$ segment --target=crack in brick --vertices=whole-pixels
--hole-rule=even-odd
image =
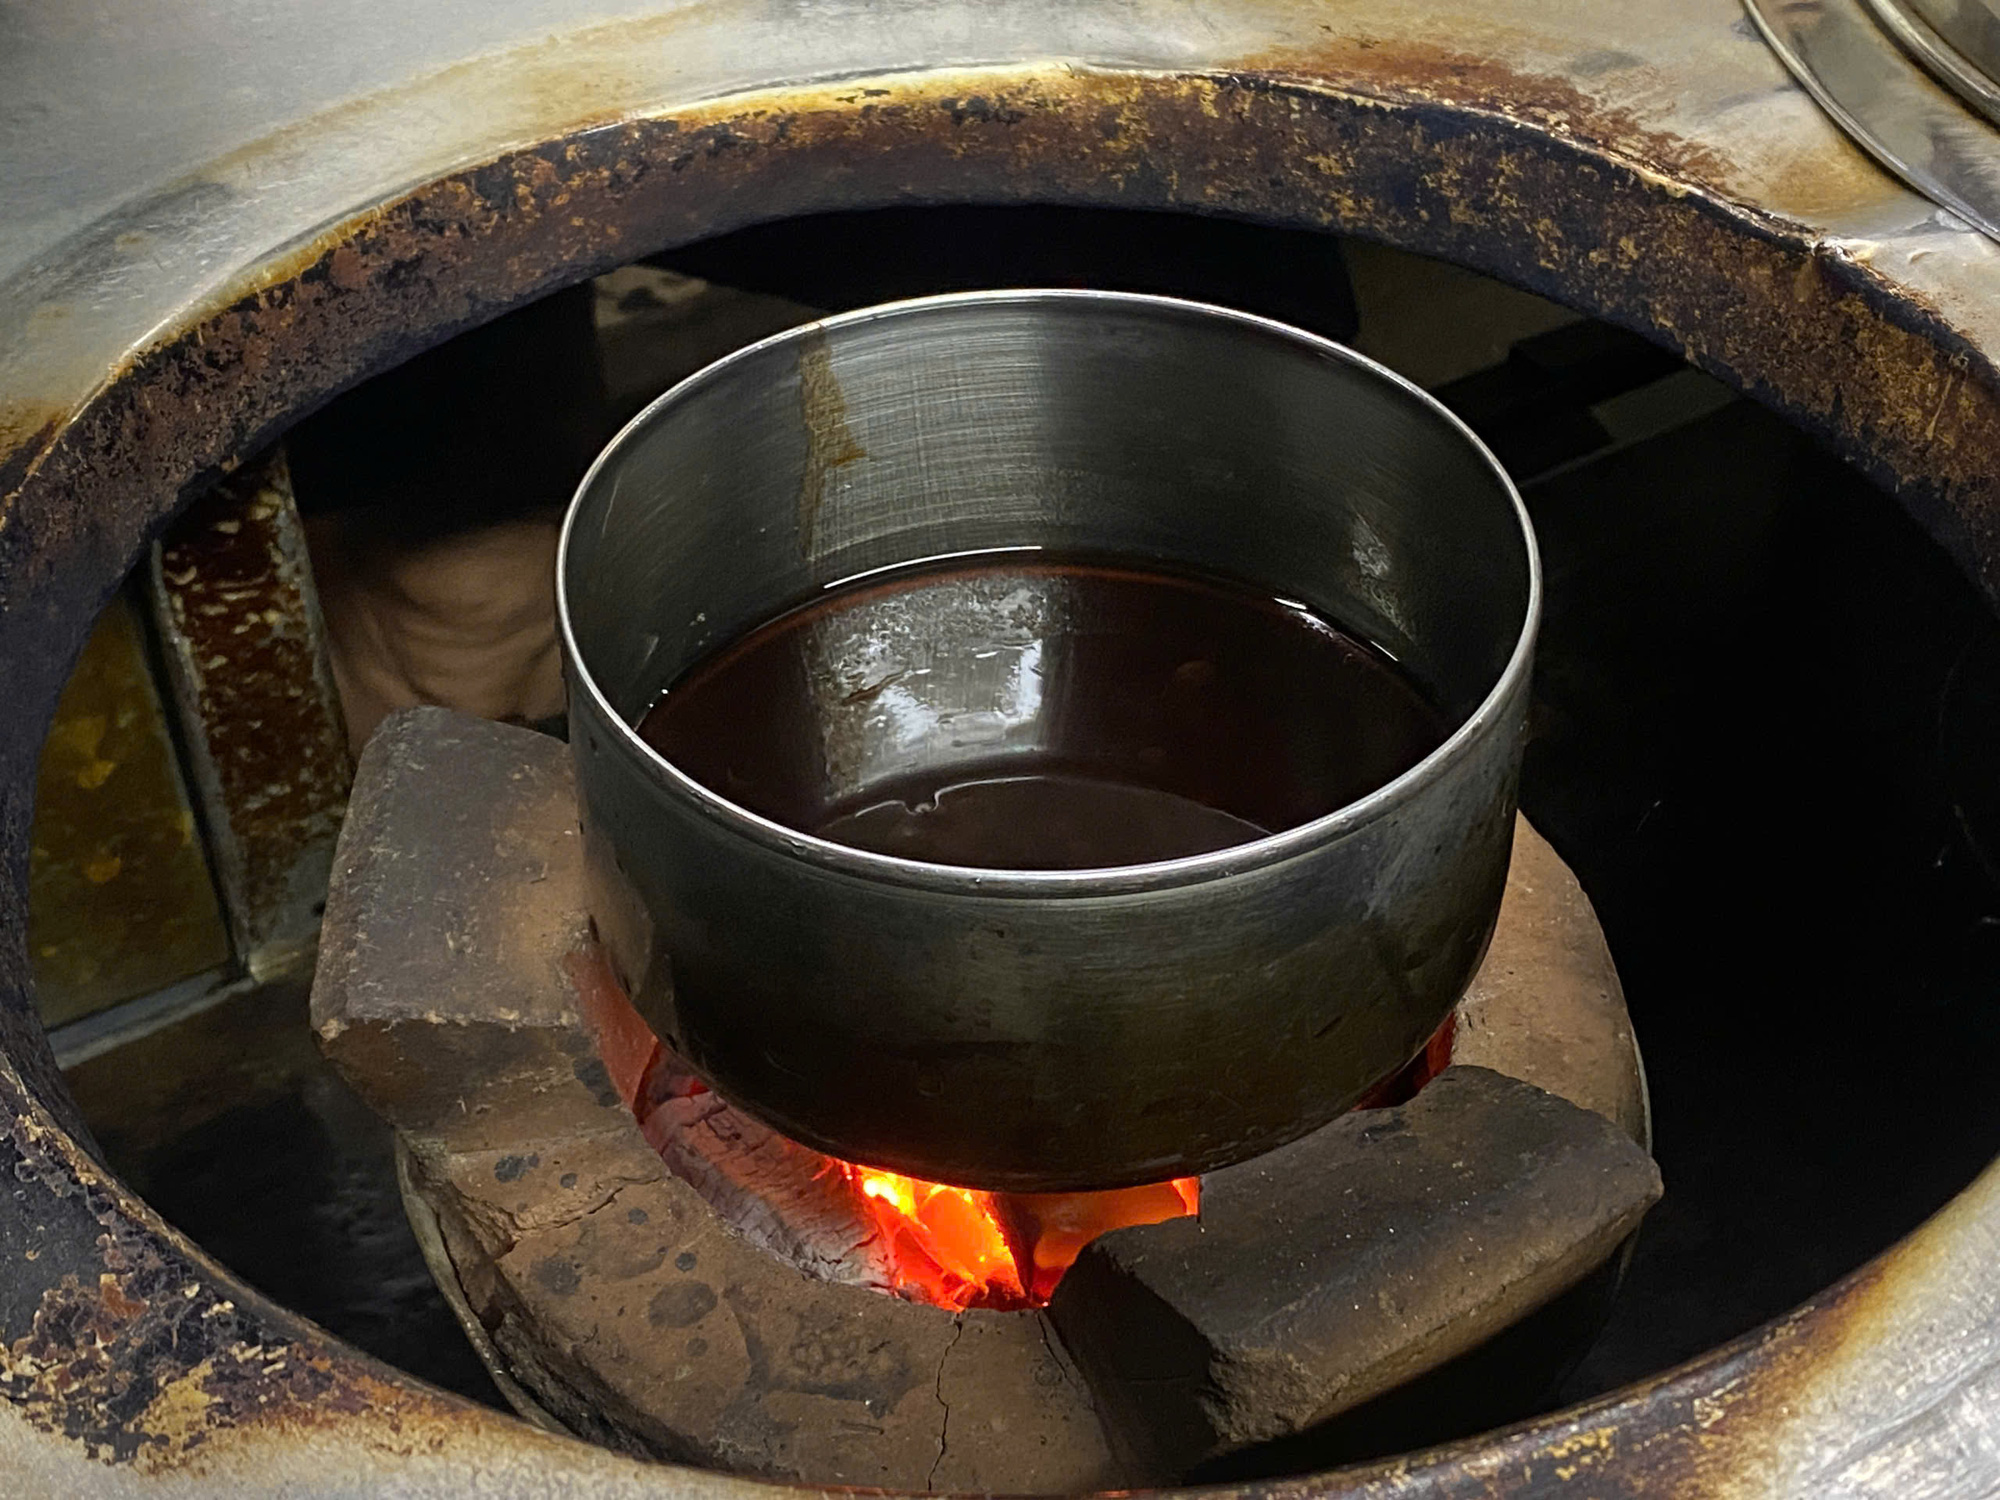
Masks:
[[[954,1317],[954,1329],[952,1337],[940,1357],[934,1389],[934,1396],[942,1411],[938,1440],[938,1451],[926,1478],[926,1492],[935,1490],[936,1477],[947,1450],[950,1415],[950,1406],[943,1396],[944,1374],[952,1353],[965,1330],[965,1313],[960,1313]]]

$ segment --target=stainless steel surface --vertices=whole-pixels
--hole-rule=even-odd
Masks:
[[[1955,92],[1965,102],[1991,120],[2000,121],[2000,88],[1980,67],[1954,47],[1927,21],[1924,7],[1901,0],[1863,0],[1878,23],[1910,56]]]
[[[1504,881],[1540,584],[1526,514],[1500,467],[1460,423],[1414,387],[1342,348],[1260,319],[1191,304],[1105,293],[1019,292],[927,299],[825,320],[751,346],[670,391],[625,429],[585,478],[565,525],[557,585],[595,920],[640,1010],[724,1095],[827,1153],[949,1182],[1030,1192],[1105,1187],[1194,1173],[1249,1158],[1321,1125],[1419,1050],[1457,999],[1486,945]],[[982,870],[875,855],[783,827],[723,799],[653,752],[631,727],[671,681],[710,650],[833,583],[924,559],[1014,547],[1202,568],[1305,604],[1376,642],[1426,688],[1454,730],[1441,748],[1387,786],[1318,820],[1208,855],[1108,870]],[[1015,643],[964,673],[932,674],[897,714],[875,715],[841,670],[810,674],[824,775],[843,802],[903,774],[1039,743],[1054,733],[1040,688],[1063,649],[1059,589],[1025,574],[998,600],[955,590],[950,616],[891,621],[862,651],[821,642],[845,667],[868,653],[890,677],[964,637]]]
[[[0,603],[0,999],[0,1161],[16,1187],[0,1203],[13,1268],[0,1314],[0,1452],[23,1493],[765,1495],[751,1486],[547,1438],[383,1368],[248,1289],[100,1170],[35,1024],[20,919],[32,771],[51,708],[92,619],[181,497],[341,386],[544,287],[761,216],[917,200],[1056,201],[1226,212],[1365,235],[1474,267],[1652,335],[1821,436],[1890,489],[1993,602],[2000,599],[2000,246],[1918,196],[1851,146],[1729,0],[1638,6],[1627,0],[638,0],[577,12],[563,0],[351,0],[305,10],[242,0],[15,0],[0,19]],[[1771,1326],[1659,1380],[1464,1446],[1286,1482],[1274,1493],[1356,1497],[1547,1494],[1773,1496],[1983,1494],[2000,1480],[2000,1166],[1903,1244]]]
[[[1876,159],[1921,192],[1992,237],[2000,240],[2000,133],[1925,72],[1875,25],[1862,0],[1743,0],[1752,18],[1795,77],[1845,130]]]
[[[1939,41],[1959,54],[1970,69],[1989,81],[2000,78],[2000,19],[1989,0],[1900,0],[1903,7],[1934,32]]]

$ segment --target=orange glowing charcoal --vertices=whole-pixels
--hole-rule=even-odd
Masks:
[[[991,1194],[935,1184],[876,1169],[847,1165],[845,1170],[861,1190],[865,1201],[895,1252],[898,1269],[926,1299],[957,1307],[1018,1307],[1026,1304],[1023,1283],[1012,1251],[997,1221]]]
[[[1106,1192],[1026,1196],[988,1193],[927,1182],[876,1169],[847,1165],[845,1170],[858,1187],[890,1246],[909,1295],[954,1307],[1016,1308],[1042,1305],[1083,1248],[1110,1229],[1158,1222],[1197,1211],[1199,1182],[1193,1178]]]

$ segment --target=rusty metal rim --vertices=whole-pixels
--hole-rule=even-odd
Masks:
[[[14,728],[0,743],[0,895],[19,899],[34,753],[67,663],[92,613],[176,502],[336,390],[482,317],[654,247],[779,214],[898,201],[1068,201],[1201,209],[1358,232],[1473,265],[1654,335],[1838,443],[1890,485],[1994,597],[2000,586],[1992,478],[1924,442],[1924,413],[1865,401],[1883,369],[1952,373],[1971,405],[1964,432],[2000,431],[2000,380],[1983,355],[1926,306],[1804,231],[1725,198],[1671,162],[1634,160],[1577,132],[1413,94],[1254,73],[1120,75],[999,71],[968,111],[965,78],[895,81],[863,110],[798,93],[725,101],[667,123],[638,121],[521,150],[358,215],[289,263],[274,257],[230,306],[205,308],[112,372],[97,396],[0,457],[0,684],[14,693]],[[531,1430],[394,1373],[245,1289],[95,1166],[27,999],[18,928],[0,952],[1,1163],[15,1187],[0,1211],[0,1244],[24,1253],[0,1299],[0,1407],[20,1417],[0,1438],[33,1473],[81,1478],[194,1471],[254,1491],[285,1456],[257,1439],[314,1431],[309,1483],[323,1492],[360,1492],[390,1471],[412,1492],[451,1493],[480,1473],[548,1485],[559,1474],[594,1493],[771,1493],[718,1476],[648,1468]],[[1913,1237],[1784,1318],[1654,1381],[1476,1442],[1354,1470],[1251,1487],[1257,1495],[1527,1494],[1586,1475],[1604,1495],[1741,1487],[1808,1408],[1863,1377],[1849,1332],[1927,1296],[1938,1309],[1947,1267],[1971,1277],[1968,1316],[1985,1315],[1995,1293],[1979,1259],[2000,1235],[2000,1173],[1991,1169]],[[1414,210],[1390,191],[1456,148],[1461,172],[1487,161],[1571,190],[1576,235],[1537,234],[1548,212],[1460,186],[1472,227]],[[617,215],[616,156],[626,150],[684,172],[702,211],[644,202]],[[1098,161],[1114,124],[1174,153],[1176,172],[1112,182]],[[1747,269],[1787,290],[1777,322],[1756,306],[1702,304],[1703,280]],[[571,223],[617,222],[609,241],[537,225],[553,177]],[[1608,272],[1586,257],[1614,224],[1632,233],[1630,262]],[[1069,172],[1046,140],[1007,132],[1053,120],[1075,157]],[[1925,1376],[1933,1403],[1977,1377],[1957,1367]],[[151,1415],[178,1400],[199,1415],[176,1424]],[[1335,202],[1315,146],[1343,169]]]

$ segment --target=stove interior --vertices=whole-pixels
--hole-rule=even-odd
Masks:
[[[1532,1312],[1338,1410],[1147,1386],[1148,1371],[1196,1368],[1280,1335],[1158,1266],[1260,1280],[1298,1214],[1260,1207],[1250,1176],[1159,1185],[1119,1202],[1002,1202],[826,1160],[731,1114],[649,1037],[584,951],[557,1039],[582,1123],[526,1120],[562,1093],[495,1094],[476,1139],[398,1118],[327,1065],[308,1022],[312,943],[325,882],[288,891],[306,938],[233,910],[223,823],[189,757],[187,714],[232,711],[172,684],[180,610],[228,609],[234,516],[205,499],[103,619],[51,732],[39,790],[31,933],[44,1012],[74,1091],[113,1166],[163,1214],[254,1285],[385,1360],[479,1400],[518,1407],[466,1337],[467,1306],[518,1374],[556,1348],[591,1275],[670,1277],[656,1214],[678,1213],[746,1268],[726,1281],[649,1282],[627,1318],[652,1365],[622,1388],[584,1360],[533,1389],[593,1393],[556,1418],[598,1440],[663,1457],[812,1478],[808,1437],[831,1403],[851,1399],[892,1447],[902,1398],[931,1374],[961,1445],[952,1461],[926,1418],[903,1465],[850,1481],[976,1488],[970,1453],[1036,1442],[1079,1454],[1045,1488],[1291,1473],[1465,1435],[1628,1384],[1774,1317],[1914,1228],[2000,1151],[2000,810],[1984,749],[2000,735],[2000,625],[1890,498],[1783,422],[1640,338],[1448,266],[1334,237],[1162,214],[909,208],[776,222],[632,265],[489,323],[343,396],[286,435],[279,474],[296,511],[350,744],[412,696],[520,727],[451,728],[466,764],[560,764],[561,694],[541,592],[558,515],[594,451],[654,394],[731,348],[814,315],[912,294],[1000,285],[1087,285],[1189,296],[1266,314],[1353,344],[1435,392],[1487,441],[1524,490],[1543,550],[1547,596],[1521,810],[1594,907],[1643,1057],[1659,1202],[1574,1231],[1617,1238]],[[1463,1030],[1275,1181],[1360,1183],[1345,1151],[1386,1122],[1434,1144],[1464,1121],[1526,1121],[1500,1074],[1466,1062]],[[685,1434],[748,1432],[719,1404],[665,1425],[617,1392],[711,1381],[726,1323],[750,1375],[797,1395],[786,1442],[754,1455]],[[1348,1260],[1324,1285],[1367,1288],[1405,1334],[1430,1304],[1395,1277],[1417,1262]],[[596,1180],[614,1185],[572,1227],[599,1235],[588,1255],[505,1257]],[[1551,1214],[1583,1197],[1552,1177],[1488,1186],[1502,1212]],[[465,1297],[455,1313],[404,1208],[428,1200]],[[857,1377],[828,1328],[884,1319]],[[433,1039],[409,1030],[381,1055],[414,1076]],[[1225,1408],[1233,1428],[1206,1445],[1165,1438]],[[1105,1431],[1049,1394],[1087,1388]],[[657,1165],[661,1208],[620,1194]],[[949,1400],[940,1349],[976,1377]],[[574,1161],[509,1143],[565,1139]]]

